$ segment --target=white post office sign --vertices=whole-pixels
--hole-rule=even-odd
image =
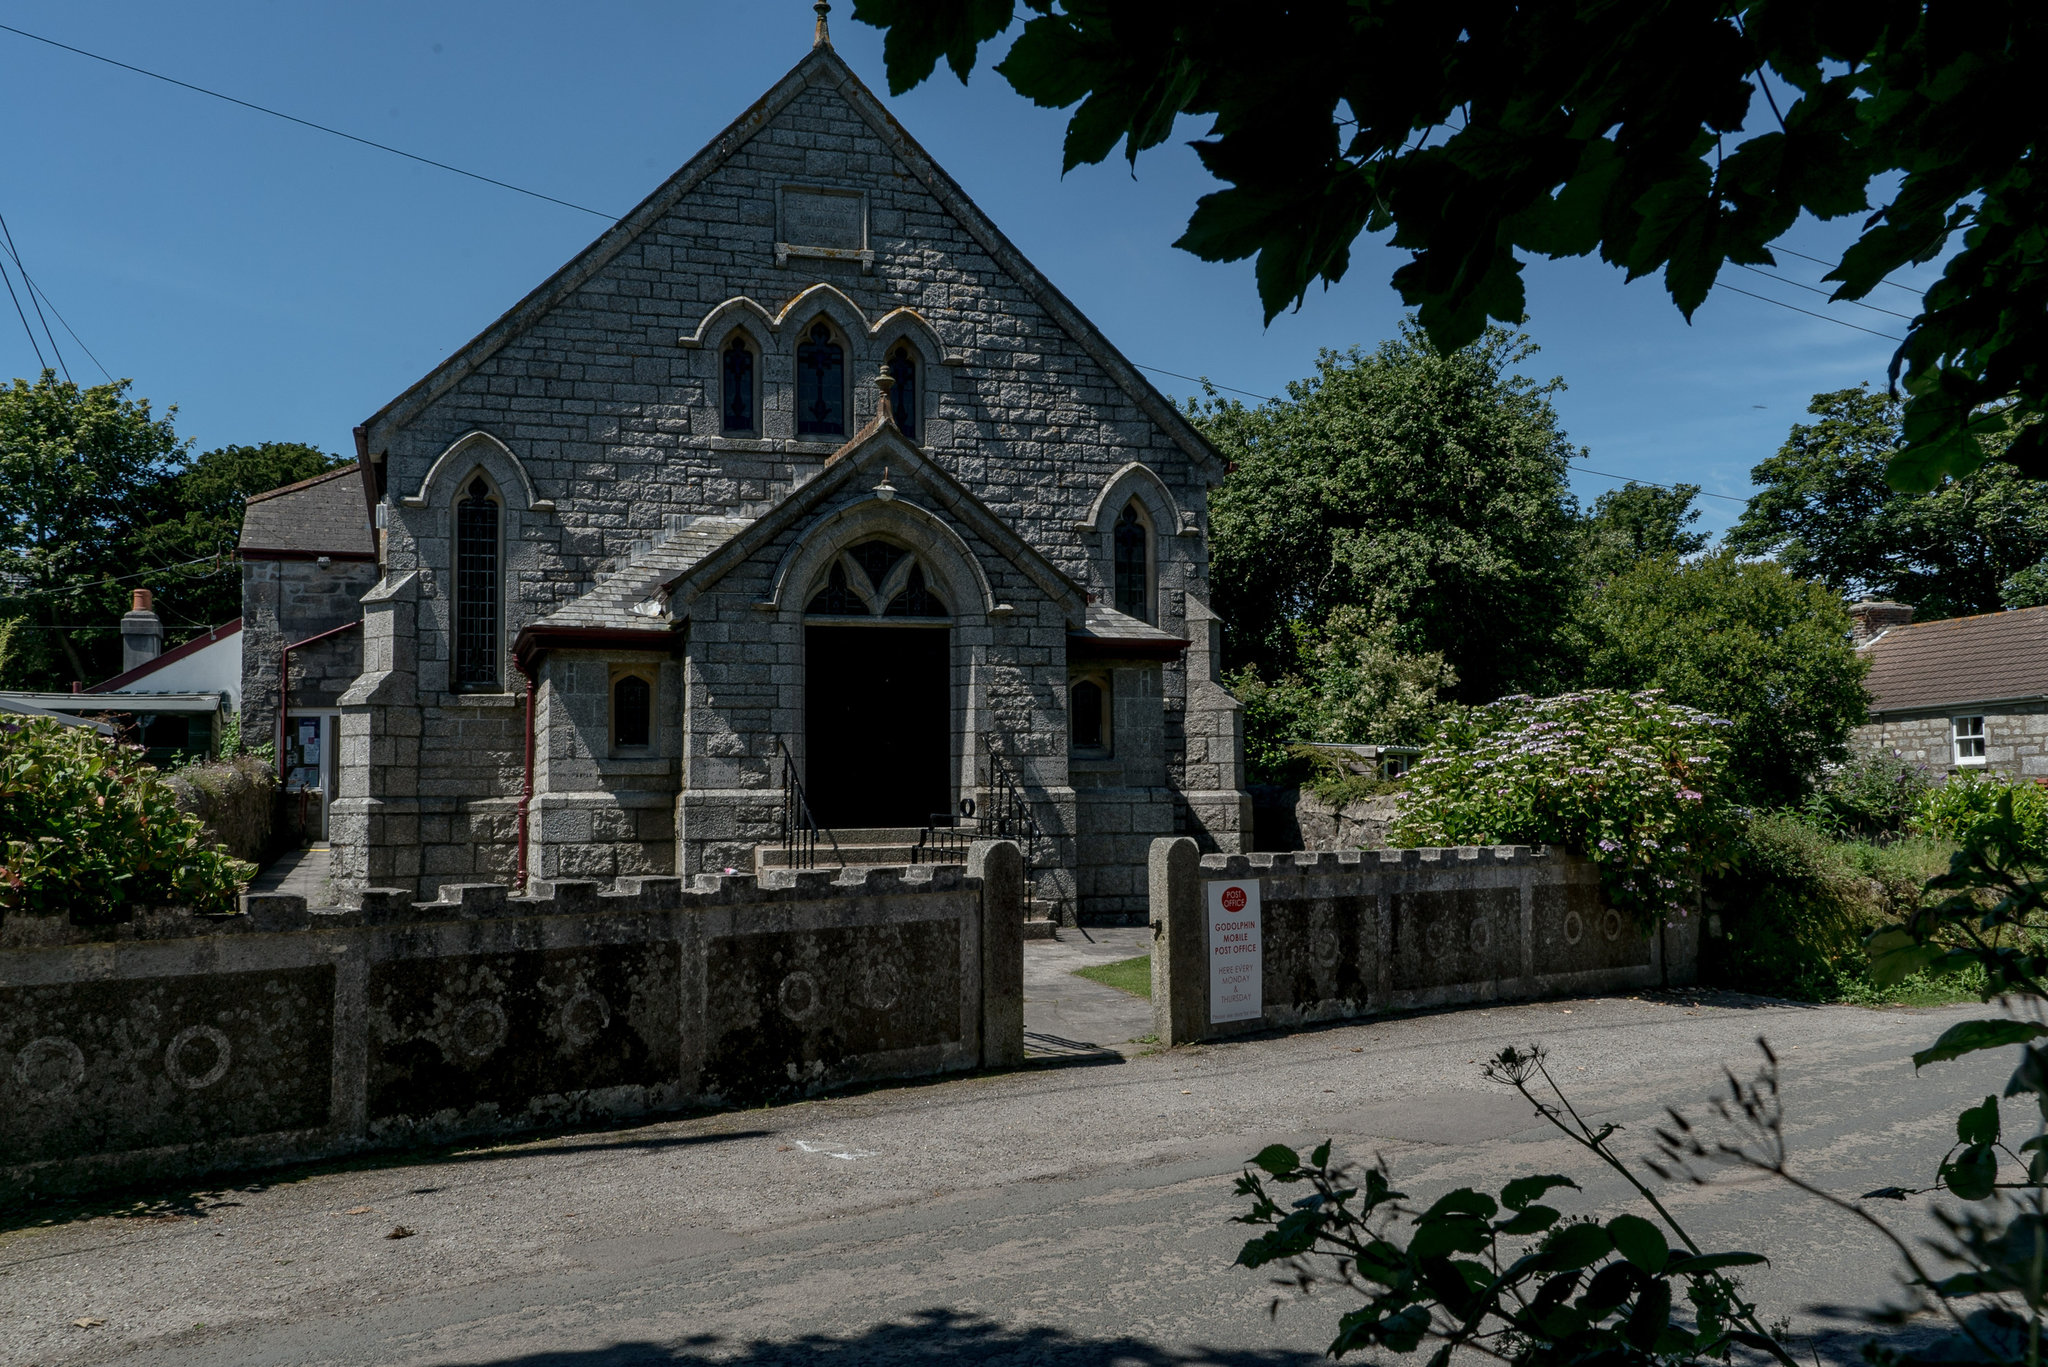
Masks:
[[[1206,882],[1210,968],[1210,1023],[1220,1023],[1260,1019],[1263,1013],[1262,984],[1263,953],[1260,884],[1256,879],[1210,881]]]

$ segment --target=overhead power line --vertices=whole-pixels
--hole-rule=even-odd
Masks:
[[[39,371],[47,367],[42,355],[40,345],[22,307],[13,285],[11,275],[6,271],[4,262],[0,262],[0,281],[4,281],[26,334],[36,355]]]
[[[0,29],[34,41],[257,112],[475,180],[615,222],[619,215],[592,208],[366,138],[338,129],[64,43],[10,25],[0,24]]]
[[[3,215],[0,215],[0,239],[28,288],[31,304],[34,308],[55,356],[67,382],[72,380],[58,345],[50,328],[18,250],[13,241]]]
[[[1775,253],[1782,253],[1817,264],[1827,266],[1832,270],[1838,268],[1840,263],[1813,256],[1778,245],[1772,245],[1767,249]],[[1926,291],[1883,277],[1879,282],[1915,295],[1923,295]]]
[[[1870,311],[1911,322],[1915,316],[1883,308],[1856,300],[1834,300],[1832,291],[1804,283],[1776,273],[1742,263],[1729,262],[1739,268],[1800,289],[1829,298],[1831,302],[1847,303]]]

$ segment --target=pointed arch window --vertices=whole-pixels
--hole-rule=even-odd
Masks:
[[[455,691],[496,691],[500,689],[501,504],[482,475],[473,478],[456,507],[453,682]]]
[[[1116,611],[1149,622],[1153,620],[1150,568],[1149,530],[1135,500],[1125,506],[1113,529],[1114,590]]]
[[[821,321],[814,324],[797,349],[797,411],[799,436],[845,436],[844,352],[827,324]]]
[[[918,356],[908,342],[899,342],[890,351],[886,367],[894,382],[890,398],[895,423],[905,436],[915,441],[919,438],[920,399]]]
[[[811,599],[806,607],[807,614],[826,616],[869,616],[870,612],[866,602],[850,586],[844,566],[836,561],[832,566],[825,585]]]
[[[722,354],[722,388],[721,431],[728,435],[753,435],[759,432],[756,398],[756,360],[754,351],[743,336],[735,335]]]
[[[1108,683],[1106,678],[1086,677],[1073,682],[1070,687],[1069,712],[1069,730],[1070,750],[1094,756],[1106,756],[1109,750],[1109,732]]]

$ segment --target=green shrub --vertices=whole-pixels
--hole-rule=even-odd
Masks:
[[[1922,833],[1969,848],[1981,847],[1995,817],[2000,796],[2010,791],[2012,801],[2012,820],[2017,823],[2026,857],[2048,863],[2048,793],[2031,782],[2012,783],[2001,774],[1964,772],[1952,775],[1946,783],[1927,790],[1916,807],[1914,825]]]
[[[1926,770],[1905,760],[1898,752],[1859,751],[1842,765],[1827,773],[1800,809],[1803,817],[1818,829],[1841,840],[1892,841],[1911,831],[1919,807],[1934,785]]]
[[[1909,837],[1885,846],[1833,840],[1798,813],[1783,811],[1756,815],[1746,826],[1727,865],[1707,881],[1705,904],[1712,914],[1703,944],[1703,972],[1714,981],[1752,991],[1807,1000],[1872,1002],[1891,999],[1870,983],[1866,937],[1920,905],[1925,881],[1946,869],[1954,846],[1924,837]]]
[[[204,911],[233,911],[239,885],[254,871],[206,839],[200,820],[179,811],[172,788],[136,747],[117,744],[88,729],[39,720],[0,734],[0,914],[70,915],[75,922],[87,923],[123,920],[138,906],[176,904]]]
[[[1398,845],[1552,844],[1585,855],[1599,864],[1608,898],[1647,924],[1689,903],[1700,874],[1723,858],[1736,832],[1736,813],[1728,797],[1726,721],[1663,700],[1655,691],[1632,693],[1594,690],[1541,699],[1518,696],[1460,714],[1441,728],[1426,757],[1411,771],[1391,834]]]
[[[1247,667],[1226,678],[1225,684],[1244,706],[1245,764],[1251,782],[1286,786],[1301,782],[1311,774],[1311,763],[1295,752],[1296,742],[1315,734],[1317,706],[1313,691],[1299,677],[1287,677],[1274,684],[1263,681],[1254,667]]]

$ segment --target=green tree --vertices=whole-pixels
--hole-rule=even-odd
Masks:
[[[1230,400],[1190,406],[1191,415],[1234,467],[1211,499],[1213,586],[1232,659],[1274,677],[1303,671],[1333,611],[1346,606],[1364,609],[1369,620],[1397,624],[1391,646],[1408,655],[1440,655],[1459,679],[1458,698],[1483,701],[1516,689],[1541,690],[1568,670],[1557,625],[1567,619],[1575,591],[1576,509],[1564,479],[1571,448],[1548,398],[1562,383],[1539,384],[1511,371],[1535,351],[1528,339],[1497,329],[1462,351],[1441,353],[1411,326],[1373,352],[1323,353],[1314,376],[1290,385],[1288,397],[1252,408]]]
[[[1599,255],[1634,278],[1660,272],[1675,304],[1690,318],[1726,263],[1774,265],[1770,247],[1802,217],[1864,216],[1861,236],[1830,275],[1836,298],[1860,299],[1901,266],[1934,261],[1959,241],[1892,362],[1910,400],[1892,477],[1920,489],[1983,464],[1972,425],[1984,408],[2015,396],[2024,415],[2048,409],[2048,263],[2038,236],[2048,210],[2034,79],[2048,61],[2048,12],[2032,0],[1989,0],[1960,9],[1914,0],[1850,6],[1741,0],[1716,6],[1654,0],[1631,4],[1314,0],[1262,8],[1209,0],[1167,5],[1113,0],[992,0],[855,0],[854,16],[884,29],[889,84],[898,94],[929,77],[941,56],[964,83],[983,43],[1024,21],[997,73],[1041,107],[1076,107],[1065,137],[1065,167],[1102,161],[1121,143],[1129,160],[1173,135],[1182,113],[1212,120],[1196,151],[1225,188],[1202,198],[1178,244],[1208,261],[1257,257],[1256,281],[1269,318],[1347,271],[1357,237],[1384,234],[1413,254],[1392,281],[1444,351],[1478,339],[1489,318],[1519,325],[1526,312],[1522,259]],[[2048,428],[2026,426],[2005,455],[2032,476],[2048,475]]]
[[[2028,571],[2048,555],[2048,489],[1999,460],[1961,478],[1944,478],[1927,494],[1900,493],[1886,482],[1886,464],[1901,441],[1902,407],[1886,395],[1857,387],[1814,396],[1808,410],[1818,421],[1794,426],[1781,450],[1750,472],[1759,490],[1727,537],[1728,545],[1748,555],[1772,555],[1798,576],[1817,579],[1848,595],[1874,594],[1913,604],[1923,620],[2030,605]],[[1987,442],[1996,449],[2003,436],[1992,433]]]
[[[35,385],[19,378],[0,392],[0,596],[9,612],[22,612],[38,630],[32,643],[47,686],[56,684],[59,668],[68,668],[69,677],[90,682],[111,672],[100,659],[89,665],[81,623],[115,622],[121,590],[110,581],[126,571],[129,547],[152,503],[150,491],[180,467],[187,447],[174,433],[175,406],[155,417],[147,399],[127,399],[129,380],[83,389],[45,369]]]
[[[1701,515],[1692,505],[1701,491],[1698,485],[1680,484],[1669,489],[1630,481],[1621,488],[1600,493],[1582,529],[1584,571],[1591,582],[1602,583],[1627,571],[1644,557],[1670,555],[1684,558],[1702,551],[1710,540],[1706,534],[1689,529]]]
[[[1592,596],[1587,606],[1588,685],[1605,688],[1660,689],[1668,700],[1727,718],[1732,774],[1749,801],[1774,807],[1799,802],[1826,764],[1845,758],[1849,736],[1866,718],[1867,700],[1861,682],[1867,666],[1848,643],[1848,617],[1836,593],[1768,561],[1745,561],[1729,550],[1686,563],[1667,556],[1643,561]]]
[[[193,627],[219,625],[240,615],[240,581],[230,560],[238,543],[247,498],[322,474],[346,462],[341,458],[301,443],[269,442],[253,445],[230,445],[201,453],[187,466],[151,489],[145,524],[131,537],[135,566],[166,568],[164,599],[159,610]],[[191,562],[208,560],[211,566],[194,566]]]

